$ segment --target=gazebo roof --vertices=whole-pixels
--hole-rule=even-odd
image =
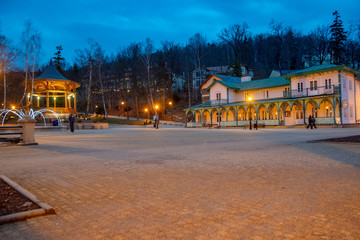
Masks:
[[[70,80],[65,78],[64,76],[60,74],[53,64],[50,62],[49,66],[46,69],[39,77],[35,78],[36,79],[46,79],[63,80]]]

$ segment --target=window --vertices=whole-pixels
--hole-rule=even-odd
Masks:
[[[347,80],[343,79],[343,88],[346,89],[346,81]]]
[[[303,83],[301,82],[302,83],[298,83],[298,92],[303,92]]]
[[[353,107],[354,106],[350,105],[350,118],[353,118]]]
[[[314,90],[317,90],[317,81],[314,81]]]
[[[353,81],[349,80],[349,90],[352,90],[352,82]]]
[[[269,98],[269,90],[264,90],[263,95],[264,93],[264,98]]]
[[[328,81],[329,80],[325,79],[325,89],[328,89]]]
[[[247,101],[249,96],[249,93],[247,92],[244,93],[245,99],[245,101]]]
[[[333,88],[331,86],[331,79],[328,79],[328,89],[329,89]]]
[[[310,81],[310,91],[313,91],[314,89],[314,81]]]
[[[221,93],[216,93],[216,100],[221,100]]]

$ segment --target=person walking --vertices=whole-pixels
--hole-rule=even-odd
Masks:
[[[313,115],[312,118],[312,125],[311,129],[313,129],[314,126],[316,130],[317,129],[315,121],[315,117]]]
[[[155,112],[155,117],[154,115],[155,119],[155,126],[153,126],[157,129],[158,129],[159,121],[159,114],[158,116],[157,112]]]
[[[71,113],[69,116],[69,124],[71,133],[74,133],[74,126],[75,120],[75,116]]]
[[[306,128],[308,129],[311,125],[311,130],[313,128],[312,123],[312,117],[313,116],[309,115],[308,122],[308,124]]]

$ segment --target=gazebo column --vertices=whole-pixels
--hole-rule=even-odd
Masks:
[[[41,97],[37,96],[37,106],[39,109],[40,105],[40,98]]]
[[[49,107],[49,91],[47,91],[46,94],[46,105],[48,109]]]
[[[68,101],[67,103],[68,100],[67,95],[68,97],[67,92],[65,92],[65,100],[64,98],[65,105],[65,109],[69,108],[68,107]]]
[[[74,110],[77,111],[76,108],[77,110],[76,103],[76,95],[78,94],[74,93]]]

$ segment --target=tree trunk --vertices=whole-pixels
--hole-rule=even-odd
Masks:
[[[136,110],[137,120],[139,120],[139,106],[138,101],[138,97],[136,94],[135,99],[135,106]]]
[[[88,116],[90,104],[91,89],[92,79],[92,62],[90,62],[89,73],[89,80],[87,95],[87,102],[85,115]]]
[[[4,109],[6,109],[7,103],[6,88],[7,85],[6,80],[6,69],[5,67],[3,71],[4,73]]]
[[[102,82],[101,67],[102,63],[100,63],[99,66],[98,71],[100,84],[101,90],[102,100],[104,111],[105,118],[107,118],[108,117],[106,107],[106,105],[104,93],[103,80]]]

